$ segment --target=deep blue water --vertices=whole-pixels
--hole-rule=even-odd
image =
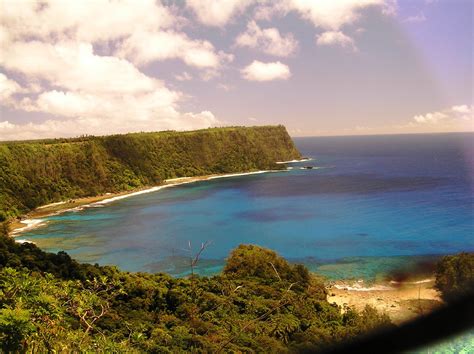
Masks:
[[[232,249],[242,243],[252,243],[270,248],[291,260],[305,263],[312,269],[332,278],[362,277],[368,279],[401,268],[416,267],[432,256],[463,251],[474,251],[474,200],[473,196],[474,134],[441,134],[433,135],[297,138],[295,142],[303,155],[315,159],[309,162],[290,164],[294,169],[289,171],[220,179],[179,186],[114,202],[102,208],[90,208],[77,212],[69,212],[48,218],[47,225],[23,234],[20,238],[31,240],[48,251],[64,250],[80,261],[103,264],[113,264],[130,271],[163,271],[180,276],[189,271],[189,241],[194,253],[205,240],[212,242],[203,254],[199,270],[203,275],[217,272]],[[320,167],[312,170],[299,170],[304,164]]]

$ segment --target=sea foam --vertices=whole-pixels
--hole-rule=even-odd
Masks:
[[[26,225],[23,227],[19,228],[12,231],[12,235],[14,236],[16,234],[33,229],[46,224],[46,221],[43,219],[24,219],[26,220],[21,220],[21,223]]]

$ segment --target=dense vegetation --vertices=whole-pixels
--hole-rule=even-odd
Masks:
[[[215,128],[188,132],[178,132],[170,131],[155,133],[140,133],[99,137],[86,137],[82,138],[0,143],[0,221],[19,215],[41,205],[73,198],[97,195],[102,193],[124,191],[146,186],[159,184],[165,179],[176,177],[238,172],[279,168],[275,161],[288,160],[301,157],[283,126],[246,127]]]
[[[272,251],[251,245],[242,245],[232,251],[222,274],[210,278],[200,277],[176,279],[164,274],[126,273],[115,268],[78,263],[63,252],[53,254],[42,251],[32,244],[19,244],[6,236],[6,228],[0,228],[0,283],[0,351],[75,351],[174,352],[295,352],[306,349],[323,349],[338,342],[350,340],[370,331],[391,326],[389,319],[368,306],[362,313],[349,309],[343,314],[337,306],[328,303],[323,282],[301,265],[291,265]],[[463,254],[445,257],[438,263],[437,286],[448,301],[473,289],[474,254]]]
[[[181,352],[185,351],[206,352],[281,352],[296,351],[309,347],[323,348],[340,340],[346,340],[381,326],[390,326],[389,319],[368,306],[361,314],[351,309],[342,315],[338,307],[327,302],[323,283],[309,273],[305,267],[290,264],[273,252],[254,246],[239,246],[229,257],[227,266],[222,274],[210,278],[192,277],[185,279],[175,279],[167,275],[122,272],[112,267],[103,267],[76,263],[63,253],[56,255],[45,253],[32,244],[18,244],[4,235],[0,237],[0,351],[72,351]]]
[[[127,273],[111,267],[77,263],[64,252],[46,253],[30,243],[18,244],[8,237],[8,223],[1,221],[25,212],[42,204],[78,197],[121,191],[160,183],[165,178],[276,168],[275,161],[301,157],[282,126],[272,127],[211,129],[184,133],[169,132],[120,135],[116,136],[6,143],[0,144],[0,352],[17,352],[168,352],[295,352],[307,349],[323,349],[340,341],[346,341],[374,330],[392,326],[389,318],[368,305],[361,313],[347,307],[343,314],[340,308],[327,302],[324,282],[301,265],[292,265],[272,251],[251,245],[241,245],[230,254],[222,274],[210,278],[194,276],[184,279],[176,279],[164,274]],[[474,258],[472,254],[444,257],[438,267],[436,284],[447,300],[472,289]],[[197,257],[190,260],[190,269],[199,261]]]
[[[469,294],[474,294],[474,253],[460,253],[462,254],[445,256],[438,262],[436,272],[436,287],[441,293],[444,300],[448,301],[455,300],[457,297]]]

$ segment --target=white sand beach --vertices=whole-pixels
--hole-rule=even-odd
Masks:
[[[199,176],[193,177],[182,177],[165,180],[163,184],[156,186],[128,192],[114,193],[106,193],[100,196],[81,198],[53,203],[41,206],[27,214],[26,218],[11,224],[11,229],[10,236],[15,237],[26,231],[43,226],[48,222],[42,218],[70,211],[80,211],[86,208],[95,207],[102,207],[107,204],[120,200],[138,195],[155,192],[167,188],[196,182],[223,178],[236,177],[274,172],[283,172],[286,170],[260,170],[248,172],[214,175]],[[28,240],[22,240],[24,243]]]

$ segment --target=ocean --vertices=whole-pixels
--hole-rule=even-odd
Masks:
[[[202,243],[209,242],[198,264],[197,272],[203,275],[215,274],[221,270],[230,251],[240,244],[255,244],[272,249],[292,262],[303,263],[312,270],[332,279],[363,279],[369,281],[392,278],[409,273],[426,271],[432,261],[441,255],[474,250],[474,197],[474,133],[447,134],[295,138],[296,145],[310,161],[287,164],[290,169],[285,171],[210,180],[173,187],[116,201],[101,207],[93,207],[48,217],[44,226],[23,233],[18,238],[32,241],[45,250],[55,252],[64,250],[79,261],[117,266],[126,271],[166,272],[179,277],[190,273],[189,259],[199,250]]]

